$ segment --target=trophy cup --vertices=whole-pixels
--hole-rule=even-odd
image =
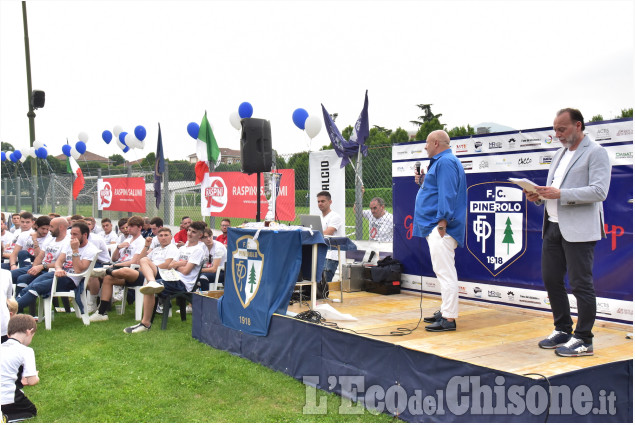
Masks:
[[[265,226],[268,226],[268,222],[275,221],[276,200],[280,187],[281,173],[265,172],[264,175],[264,186],[265,196],[267,200],[268,206],[268,211],[265,217]]]

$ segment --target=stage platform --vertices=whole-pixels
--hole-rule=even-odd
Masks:
[[[274,315],[268,336],[259,338],[224,327],[218,317],[217,300],[202,296],[194,297],[192,335],[198,340],[287,374],[312,386],[363,402],[369,407],[380,408],[407,421],[426,422],[633,422],[632,368],[633,342],[625,336],[633,329],[625,326],[599,322],[594,329],[594,356],[575,358],[560,358],[553,351],[540,349],[536,344],[553,330],[551,316],[544,313],[462,301],[456,332],[427,333],[423,320],[416,330],[406,335],[387,336],[398,328],[415,328],[422,311],[426,317],[439,308],[440,299],[408,292],[386,296],[362,292],[344,293],[343,303],[327,302],[341,313],[354,315],[359,320],[335,322],[341,329],[308,323],[286,316]],[[299,312],[308,309],[295,304],[288,311]],[[379,393],[368,394],[369,388],[382,389]],[[416,405],[417,397],[424,400],[423,407]],[[351,385],[349,376],[362,380]],[[397,403],[407,395],[406,405]],[[331,291],[332,297],[339,297],[339,291]],[[370,334],[361,336],[348,330]],[[385,405],[376,402],[385,398]]]

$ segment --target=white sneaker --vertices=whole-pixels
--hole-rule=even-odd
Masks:
[[[186,314],[191,314],[192,312],[192,307],[191,305],[187,305],[186,310]],[[180,309],[176,312],[179,313],[180,313]]]
[[[91,273],[91,277],[93,277],[102,278],[106,276],[106,269],[104,268],[94,268]]]
[[[155,281],[151,281],[146,285],[139,289],[142,294],[156,294],[162,292],[164,289],[164,285]]]
[[[123,300],[124,290],[124,286],[114,285],[113,288],[113,293],[112,298],[113,296],[113,301],[121,301]]]
[[[89,321],[92,322],[97,322],[110,320],[109,319],[107,314],[103,315],[102,315],[97,312],[95,313],[89,317]]]
[[[95,303],[88,303],[87,307],[86,305],[87,314],[89,314],[89,315],[97,311],[98,307]]]
[[[138,323],[138,324],[124,329],[123,332],[128,334],[135,333],[145,332],[149,330],[151,326],[146,327],[143,323]]]

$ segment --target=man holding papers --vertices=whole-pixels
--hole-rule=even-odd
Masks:
[[[558,356],[572,357],[593,355],[592,330],[596,314],[596,301],[592,273],[595,243],[605,237],[602,201],[606,199],[609,189],[611,168],[607,151],[584,134],[585,124],[581,113],[578,109],[567,108],[559,111],[554,121],[554,129],[563,147],[554,155],[545,186],[537,186],[535,193],[524,190],[528,200],[545,206],[543,225],[542,274],[553,313],[555,330],[545,339],[538,343],[541,348],[554,349]],[[564,282],[566,272],[577,303],[578,320],[574,333],[569,302]]]

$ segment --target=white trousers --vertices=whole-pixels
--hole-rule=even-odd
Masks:
[[[429,247],[432,266],[435,273],[440,284],[442,300],[442,304],[440,309],[441,313],[444,318],[458,318],[459,307],[458,298],[458,278],[455,265],[455,250],[458,245],[455,239],[450,236],[446,233],[444,237],[441,237],[437,228],[434,228],[430,234],[426,237]]]

